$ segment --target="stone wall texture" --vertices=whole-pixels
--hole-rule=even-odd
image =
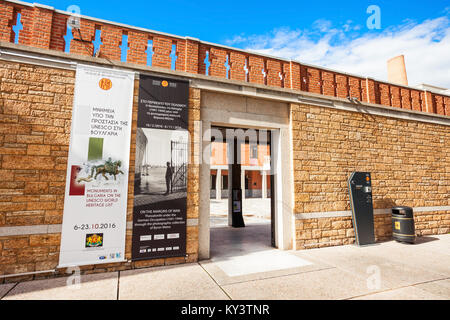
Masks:
[[[352,171],[368,171],[372,172],[374,209],[388,209],[395,205],[408,205],[416,208],[450,206],[450,129],[446,126],[292,103],[289,114],[293,147],[294,213],[304,215],[295,222],[294,248],[300,249],[353,243],[354,237],[351,217],[346,217],[308,218],[308,213],[321,213],[350,210],[347,188],[347,178]],[[75,75],[76,71],[0,60],[0,228],[20,227],[30,230],[23,235],[0,236],[0,276],[56,269],[59,260],[60,228],[63,214],[66,171],[70,134]],[[194,122],[200,120],[201,90],[191,87],[189,97],[189,131],[191,135],[191,159],[188,172],[187,218],[195,222],[199,217],[199,166],[194,158],[200,156],[202,151],[198,148],[199,138],[194,135]],[[174,264],[198,261],[198,225],[187,226],[187,257],[85,266],[80,269],[86,274]],[[450,232],[450,211],[423,211],[415,213],[417,235],[443,234]],[[132,222],[133,206],[135,143],[137,126],[138,79],[134,91],[132,135],[127,215],[127,221]],[[390,239],[392,235],[390,214],[375,214],[376,240]],[[0,283],[66,274],[66,269],[58,269],[55,274],[38,274],[15,277],[0,277]],[[126,258],[131,259],[131,230],[127,229]],[[276,102],[255,106],[256,113],[268,108]],[[224,59],[219,51],[212,59]],[[237,63],[243,63],[241,57],[234,57]],[[224,102],[231,96],[222,94]]]
[[[433,207],[450,206],[450,130],[448,126],[438,125],[365,114],[300,104],[292,104],[290,117],[293,143],[293,159],[295,196],[294,213],[307,217],[308,213],[347,211],[351,209],[348,195],[347,180],[352,171],[371,171],[374,209],[389,209],[398,204],[413,207]],[[354,243],[354,235],[351,217],[296,219],[295,248],[300,249]],[[450,211],[438,211],[415,212],[416,235],[444,234],[450,232]],[[390,214],[375,214],[375,231],[377,240],[389,239],[392,235]]]
[[[0,60],[0,227],[59,226],[62,222],[67,161],[69,145],[75,76],[75,71],[9,62]],[[59,258],[60,233],[47,233],[0,237],[0,276],[56,269]],[[187,231],[187,257],[161,259],[81,267],[82,272],[87,273],[102,272],[197,261],[198,257],[198,226],[188,226]],[[198,219],[198,166],[190,165],[188,171],[188,219]],[[194,121],[200,119],[200,90],[190,88],[189,129],[192,134]],[[130,151],[130,169],[128,197],[127,221],[132,221],[133,205],[135,145],[132,142]],[[134,91],[132,135],[132,141],[136,139],[137,123],[138,81],[136,79]],[[126,240],[126,258],[131,259],[131,229],[128,229]],[[16,278],[0,278],[0,282],[19,280]],[[39,275],[22,277],[21,279],[39,278]],[[66,269],[58,269],[58,274],[65,274]]]

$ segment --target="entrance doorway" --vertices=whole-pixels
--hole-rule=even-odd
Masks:
[[[274,207],[274,176],[272,168],[272,134],[271,130],[238,128],[211,126],[210,195],[210,255],[212,259],[228,256],[241,255],[254,252],[267,250],[276,247]]]

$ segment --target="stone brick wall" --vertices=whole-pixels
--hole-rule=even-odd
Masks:
[[[71,122],[75,75],[74,71],[24,64],[7,62],[0,60],[0,227],[28,227],[30,231],[23,235],[0,237],[0,276],[5,275],[51,270],[57,267],[59,258],[60,232],[37,234],[32,234],[36,227],[42,227],[46,230],[57,230],[62,222],[64,203],[65,181]],[[187,257],[162,259],[116,264],[107,264],[82,267],[84,273],[102,272],[197,261],[198,257],[198,226],[188,226],[187,231]],[[132,221],[134,182],[135,139],[137,128],[138,79],[135,83],[133,110],[132,139],[130,155],[130,168],[127,215],[127,221]],[[198,219],[198,166],[190,165],[188,169],[188,219]],[[200,119],[200,90],[190,88],[189,131],[193,133],[193,122]],[[131,259],[131,229],[126,232],[126,258]],[[0,282],[19,280],[16,278],[0,278]],[[24,276],[20,279],[31,279],[39,276]],[[64,274],[66,270],[60,269],[57,274]]]
[[[340,212],[350,210],[347,189],[347,179],[350,173],[356,170],[372,172],[375,210],[386,209],[396,205],[406,205],[418,208],[450,206],[450,158],[450,129],[445,126],[298,104],[291,104],[290,116],[292,134],[295,199],[295,212],[298,218],[295,224],[295,248],[299,249],[352,243],[354,239],[351,216],[338,216]],[[60,228],[63,213],[66,171],[70,132],[75,75],[75,71],[0,60],[0,227],[22,227],[16,235],[0,236],[0,276],[55,269],[58,263],[60,239]],[[83,273],[94,273],[198,261],[198,225],[187,226],[187,257],[86,266],[81,268]],[[417,235],[441,234],[450,232],[450,211],[437,210],[422,210],[415,213]],[[194,160],[202,152],[193,146],[197,141],[191,139],[191,164],[188,173],[188,207],[187,218],[196,221],[199,217],[199,167]],[[134,94],[127,221],[132,222],[133,207],[135,142],[137,128],[138,79],[136,80]],[[389,239],[392,235],[390,214],[375,212],[375,226],[377,240]],[[189,98],[189,131],[193,137],[194,121],[200,120],[200,89],[191,88]],[[131,228],[126,233],[126,258],[131,259]],[[311,213],[337,212],[325,218],[307,217]],[[23,276],[19,279],[47,277],[51,274]],[[0,282],[20,280],[17,278],[0,278]],[[66,274],[62,268],[55,275]],[[269,68],[279,68],[269,64]]]
[[[296,219],[295,247],[299,249],[352,243],[354,239],[351,217],[306,218],[308,213],[344,211],[350,210],[347,186],[347,179],[352,171],[369,171],[372,175],[374,209],[388,209],[395,205],[405,205],[413,207],[450,206],[450,129],[446,126],[383,117],[300,104],[291,104],[291,125],[293,141],[293,157],[295,200],[294,214],[303,214],[303,219]],[[430,211],[415,213],[417,235],[441,234],[450,232],[450,211]],[[390,214],[375,214],[376,239],[383,240],[390,238],[392,234]]]

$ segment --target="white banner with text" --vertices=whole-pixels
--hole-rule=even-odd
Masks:
[[[59,267],[67,267],[106,263],[121,262],[125,260],[125,243],[130,146],[134,81],[134,73],[82,65],[77,65],[69,153],[68,160],[61,241]]]

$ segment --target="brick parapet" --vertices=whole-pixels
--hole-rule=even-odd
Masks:
[[[192,38],[173,36],[82,16],[80,31],[72,29],[73,38],[70,44],[70,53],[94,56],[95,31],[100,30],[103,43],[99,55],[114,61],[121,61],[121,38],[123,34],[128,35],[128,63],[147,64],[149,50],[145,50],[148,40],[153,39],[152,66],[172,69],[172,45],[176,45],[176,55],[175,70],[196,73],[282,88],[287,88],[343,98],[355,98],[361,101],[450,116],[450,97],[440,94],[369,79],[296,62],[252,53],[237,49],[208,43]],[[13,42],[15,37],[12,29],[16,22],[17,14],[21,13],[21,22],[24,26],[19,35],[19,43],[34,47],[61,51],[65,49],[66,22],[69,17],[69,13],[35,4],[26,4],[1,0],[0,5],[2,10],[0,17],[1,40]],[[209,52],[209,71],[205,64],[206,52]],[[230,69],[228,73],[226,65],[227,56]]]

